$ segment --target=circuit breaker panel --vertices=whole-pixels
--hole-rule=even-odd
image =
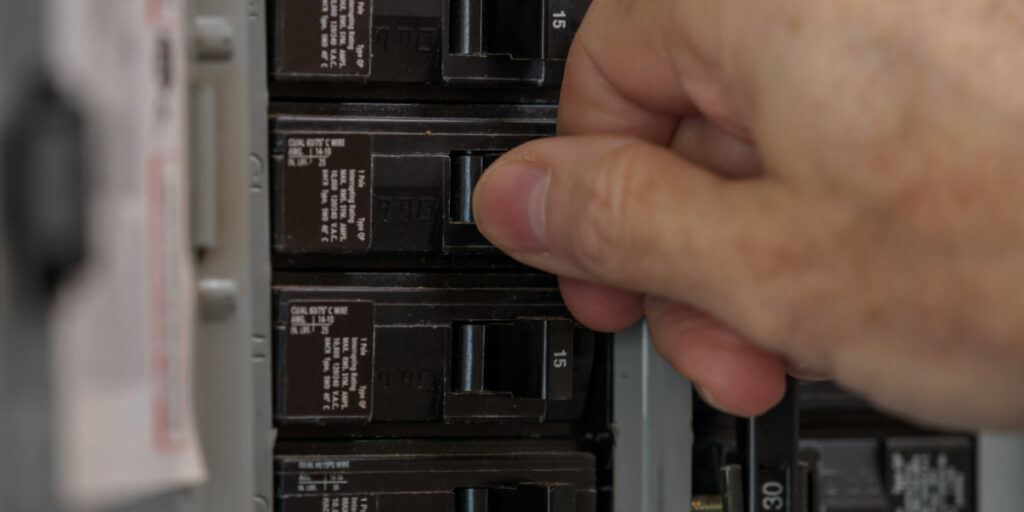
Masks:
[[[500,154],[524,142],[554,134],[557,92],[569,45],[589,2],[580,0],[487,1],[483,0],[276,0],[268,3],[269,157],[269,199],[272,294],[273,419],[277,434],[274,452],[274,509],[284,512],[408,511],[469,512],[536,510],[555,512],[594,512],[611,508],[611,336],[590,331],[573,320],[562,302],[554,278],[519,265],[490,246],[475,227],[471,206],[473,189],[483,170]]]
[[[258,77],[270,96],[255,141],[265,147],[265,182],[259,182],[256,211],[266,214],[255,238],[269,268],[267,307],[269,347],[257,358],[257,421],[268,425],[267,443],[257,435],[257,509],[285,512],[608,512],[677,510],[831,512],[976,511],[973,436],[926,431],[886,416],[828,384],[792,382],[784,403],[761,418],[737,419],[714,411],[645,346],[646,334],[609,335],[591,331],[574,321],[561,300],[555,278],[520,265],[490,246],[474,225],[471,194],[483,171],[502,153],[522,143],[554,134],[559,88],[569,47],[590,0],[267,0],[255,37],[266,42]]]
[[[474,225],[473,190],[485,169],[510,147],[555,133],[557,103],[569,46],[592,0],[216,0],[83,2],[66,0],[0,0],[0,155],[0,333],[0,446],[0,510],[105,510],[120,512],[513,512],[998,512],[1021,509],[1024,437],[1009,434],[939,431],[901,421],[827,382],[789,381],[783,402],[758,418],[734,418],[704,404],[686,379],[656,355],[644,323],[614,335],[591,331],[570,316],[553,277],[520,265],[490,245]],[[118,321],[57,336],[55,304],[89,305],[83,318],[100,319],[92,305],[117,306],[115,295],[134,305],[151,304],[152,326],[122,308],[109,307]],[[58,285],[94,284],[102,300],[57,299]],[[82,278],[84,268],[143,271],[128,278]],[[99,455],[76,457],[55,431],[64,431]],[[95,481],[76,497],[67,492],[73,471]],[[125,206],[124,224],[97,218],[108,205]],[[75,379],[95,368],[97,389]],[[81,422],[66,414],[68,404],[94,421]],[[78,390],[90,400],[70,399],[57,388]],[[195,317],[167,322],[165,316],[195,311]],[[88,355],[62,350],[61,339]]]

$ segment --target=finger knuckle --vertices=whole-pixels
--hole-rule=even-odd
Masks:
[[[574,209],[582,221],[572,235],[574,252],[580,266],[586,271],[595,275],[622,275],[629,272],[634,254],[640,249],[636,244],[641,240],[638,235],[637,210],[652,184],[650,174],[641,170],[644,159],[644,147],[637,143],[631,143],[610,151],[593,170],[580,190],[578,205]]]

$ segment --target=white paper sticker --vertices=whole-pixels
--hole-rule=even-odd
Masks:
[[[201,482],[205,476],[193,418],[192,366],[195,308],[195,272],[189,237],[186,137],[185,0],[51,0],[50,18],[53,64],[60,88],[81,108],[86,129],[87,185],[87,260],[78,271],[59,291],[52,315],[56,355],[59,487],[64,504],[75,510],[90,510]]]

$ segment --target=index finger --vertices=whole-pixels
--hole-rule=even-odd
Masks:
[[[710,58],[716,51],[718,36],[710,32],[711,27],[721,27],[727,2],[705,2],[689,0],[594,0],[578,32],[567,60],[559,114],[559,132],[567,134],[613,134],[637,137],[665,146],[671,139],[681,117],[701,114],[730,131],[740,131],[738,117],[725,100],[716,63]]]

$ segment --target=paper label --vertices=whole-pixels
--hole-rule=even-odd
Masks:
[[[205,475],[193,417],[192,356],[195,321],[195,272],[189,232],[186,137],[185,0],[106,0],[100,5],[90,0],[55,0],[49,11],[53,45],[52,65],[59,85],[82,112],[87,136],[86,261],[58,291],[51,317],[55,346],[59,488],[64,505],[73,510],[101,509],[155,493],[200,483]]]

